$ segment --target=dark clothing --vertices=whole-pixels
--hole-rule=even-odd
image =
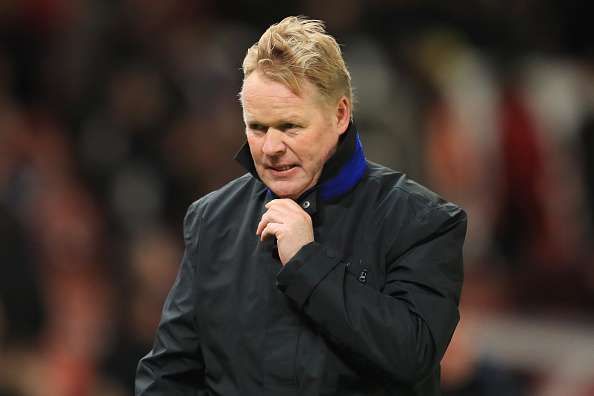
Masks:
[[[274,197],[255,175],[252,162],[245,163],[252,173],[239,178],[192,204],[185,219],[184,232],[186,248],[179,275],[166,301],[153,349],[139,364],[136,383],[136,395],[243,395],[341,395],[439,395],[439,364],[458,320],[458,303],[462,282],[462,248],[466,227],[466,216],[462,210],[398,173],[365,160],[355,131],[352,125],[332,158],[326,165],[318,186],[297,200],[313,219],[315,241],[305,246],[282,268],[273,240],[261,242],[255,232],[266,202]],[[240,156],[251,161],[245,147]]]

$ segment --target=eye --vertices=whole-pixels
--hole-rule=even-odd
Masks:
[[[250,123],[249,125],[248,123],[248,128],[253,131],[264,133],[267,131],[268,127],[265,126],[261,124],[255,123]]]
[[[299,125],[292,123],[283,123],[280,127],[280,129],[284,131],[293,130],[299,128]]]

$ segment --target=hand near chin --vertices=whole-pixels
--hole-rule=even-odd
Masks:
[[[305,245],[314,241],[314,235],[311,217],[294,201],[290,199],[275,199],[266,204],[267,211],[263,215],[258,225],[256,233],[263,240],[276,236],[279,256],[283,266]]]

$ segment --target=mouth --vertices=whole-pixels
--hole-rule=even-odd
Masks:
[[[268,166],[268,168],[277,171],[286,171],[291,169],[295,167],[297,165],[292,165],[292,164],[290,165],[282,165],[272,166]]]
[[[270,165],[265,167],[273,174],[273,175],[281,177],[285,176],[290,176],[293,172],[293,171],[299,167],[295,164],[289,164],[285,165]]]

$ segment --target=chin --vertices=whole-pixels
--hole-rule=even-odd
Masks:
[[[276,195],[281,198],[286,198],[297,199],[301,194],[305,190],[303,190],[298,187],[284,186],[274,185],[278,183],[272,183],[268,185],[270,189]]]
[[[276,195],[280,198],[285,198],[296,199],[299,197],[300,193],[296,193],[292,191],[273,189],[271,189],[274,193]]]

